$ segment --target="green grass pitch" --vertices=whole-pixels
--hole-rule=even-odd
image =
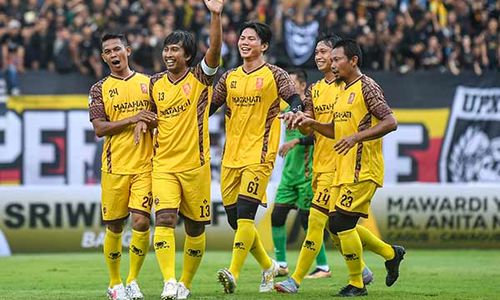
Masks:
[[[382,259],[371,253],[365,253],[366,262],[375,274],[375,282],[368,287],[369,296],[362,299],[495,299],[500,299],[500,250],[417,250],[409,249],[401,267],[401,277],[391,289],[384,286],[385,270]],[[105,293],[107,282],[107,276],[103,258],[100,253],[70,254],[16,255],[12,257],[0,258],[0,299],[106,299]],[[216,280],[216,270],[229,265],[230,252],[207,252],[193,283],[191,299],[317,299],[323,297],[331,298],[346,282],[347,276],[346,268],[339,254],[329,250],[329,261],[333,268],[333,276],[329,279],[305,280],[297,295],[284,295],[275,293],[263,294],[258,293],[260,273],[257,263],[249,256],[242,272],[235,294],[225,295]],[[162,280],[153,252],[149,252],[139,279],[140,285],[147,299],[159,299],[162,287]],[[128,255],[124,255],[122,262],[122,277],[125,281],[128,265]],[[298,253],[292,250],[289,254],[290,267],[294,267]],[[181,273],[182,256],[178,252],[177,259],[177,276]]]

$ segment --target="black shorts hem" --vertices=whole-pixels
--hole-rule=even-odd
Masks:
[[[141,210],[130,208],[129,207],[129,212],[132,212],[133,213],[142,215],[150,219],[151,219],[151,214]]]
[[[103,218],[103,223],[106,224],[112,223],[120,221],[124,221],[129,218],[130,214],[125,215],[127,216],[121,218],[110,220],[104,220]]]
[[[349,216],[355,216],[364,218],[368,218],[368,214],[366,214],[358,212],[352,212],[344,210],[340,208],[336,205],[335,208],[339,212]],[[330,215],[334,213],[335,212],[330,212]]]

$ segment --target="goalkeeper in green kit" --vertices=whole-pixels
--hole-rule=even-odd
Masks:
[[[275,250],[276,260],[280,266],[278,276],[287,276],[289,271],[286,259],[286,238],[287,234],[285,224],[288,213],[292,209],[298,209],[299,220],[304,230],[307,230],[309,211],[314,194],[311,186],[312,176],[312,166],[313,148],[314,140],[313,136],[304,136],[297,130],[292,130],[286,129],[286,143],[279,148],[279,155],[284,157],[284,165],[281,180],[278,188],[273,210],[272,215],[272,233]],[[305,278],[320,278],[331,277],[331,272],[327,262],[325,247],[323,243],[316,259],[317,268]],[[307,86],[307,76],[305,71],[297,69],[289,72],[290,75],[302,100],[304,99]]]

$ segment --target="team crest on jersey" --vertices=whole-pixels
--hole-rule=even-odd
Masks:
[[[348,104],[352,104],[355,98],[355,94],[353,91],[349,96],[348,100]]]
[[[148,89],[146,84],[142,83],[140,85],[142,93],[145,94],[149,93],[148,92]]]
[[[189,96],[191,92],[191,87],[189,83],[185,83],[182,87],[183,90],[186,96]]]
[[[261,90],[263,88],[264,82],[264,78],[260,77],[256,79],[256,88],[257,90]]]

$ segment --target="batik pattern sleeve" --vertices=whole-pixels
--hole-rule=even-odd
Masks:
[[[386,102],[385,97],[381,88],[374,80],[366,76],[362,77],[362,91],[366,106],[369,112],[378,119],[381,120],[388,115],[392,113],[392,111]]]
[[[89,93],[89,115],[90,121],[100,118],[101,119],[108,119],[105,110],[104,101],[103,103],[102,87],[103,79],[92,86]]]

